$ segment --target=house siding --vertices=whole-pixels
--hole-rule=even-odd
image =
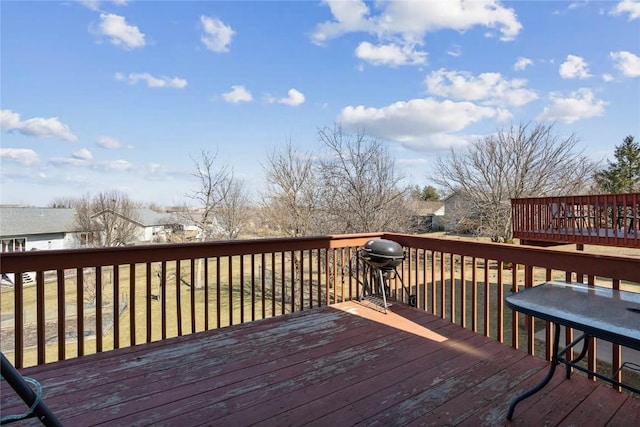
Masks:
[[[75,209],[69,209],[11,207],[0,207],[0,239],[2,243],[1,251],[16,251],[70,249],[80,247],[79,240],[75,238],[79,231],[74,229]],[[142,244],[166,241],[165,224],[170,224],[174,219],[171,215],[158,213],[147,209],[139,209],[136,213],[140,220],[133,221],[136,225],[135,237],[131,244],[142,243]]]

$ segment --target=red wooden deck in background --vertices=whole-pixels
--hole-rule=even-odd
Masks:
[[[226,426],[257,425],[274,426],[297,425],[335,426],[360,424],[369,426],[422,425],[621,425],[640,425],[640,399],[593,382],[577,374],[567,381],[561,369],[546,388],[518,405],[512,422],[506,421],[507,408],[512,398],[538,382],[547,372],[548,363],[416,309],[396,304],[387,315],[362,304],[350,302],[251,323],[25,369],[21,372],[38,380],[43,385],[45,402],[66,426],[101,425],[222,425]],[[22,412],[27,408],[3,381],[0,390],[2,415]],[[38,420],[30,419],[16,425],[38,425]]]

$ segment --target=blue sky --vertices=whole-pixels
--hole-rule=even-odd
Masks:
[[[1,85],[0,204],[46,205],[56,197],[74,197],[115,189],[126,192],[133,200],[168,205],[187,203],[186,193],[195,188],[192,159],[203,149],[216,152],[219,165],[229,164],[257,199],[264,185],[265,156],[290,140],[304,150],[318,150],[317,129],[340,123],[347,132],[362,132],[385,143],[408,184],[429,185],[435,159],[474,140],[515,123],[554,122],[559,136],[574,134],[581,140],[579,147],[597,162],[612,157],[613,150],[628,134],[640,139],[640,1],[540,1],[446,0],[365,2],[361,1],[12,1],[1,1]]]

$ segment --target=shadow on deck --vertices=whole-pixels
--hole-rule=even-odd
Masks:
[[[293,314],[24,369],[22,373],[38,380],[43,386],[45,402],[65,425],[214,425],[237,426],[254,424],[269,426],[299,425],[336,426],[360,424],[369,426],[422,425],[554,425],[562,423],[581,425],[638,425],[640,421],[640,399],[591,381],[577,374],[567,381],[561,369],[546,388],[517,406],[512,423],[506,420],[507,408],[513,397],[537,383],[548,372],[546,362],[419,310],[395,303],[387,315],[357,302],[348,302]],[[3,381],[0,390],[2,415],[24,412],[25,406]],[[38,420],[30,419],[17,425],[38,425]]]

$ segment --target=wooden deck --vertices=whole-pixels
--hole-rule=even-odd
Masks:
[[[555,197],[536,197],[511,199],[513,236],[526,244],[542,246],[571,243],[634,248],[640,248],[640,193],[628,193],[626,194],[608,194],[574,195]]]
[[[210,425],[232,426],[253,425],[278,426],[297,425],[338,426],[359,424],[368,426],[423,425],[640,425],[640,399],[593,382],[577,374],[567,381],[560,369],[547,387],[517,406],[512,423],[506,420],[507,407],[512,398],[539,381],[547,371],[548,363],[418,310],[396,304],[387,315],[366,303],[349,302],[294,314],[26,369],[22,373],[38,380],[43,386],[45,402],[64,424],[70,426],[108,425],[129,426],[148,425],[187,426]],[[27,408],[3,381],[0,390],[2,416],[22,412]],[[39,425],[36,419],[15,423],[19,425]]]

